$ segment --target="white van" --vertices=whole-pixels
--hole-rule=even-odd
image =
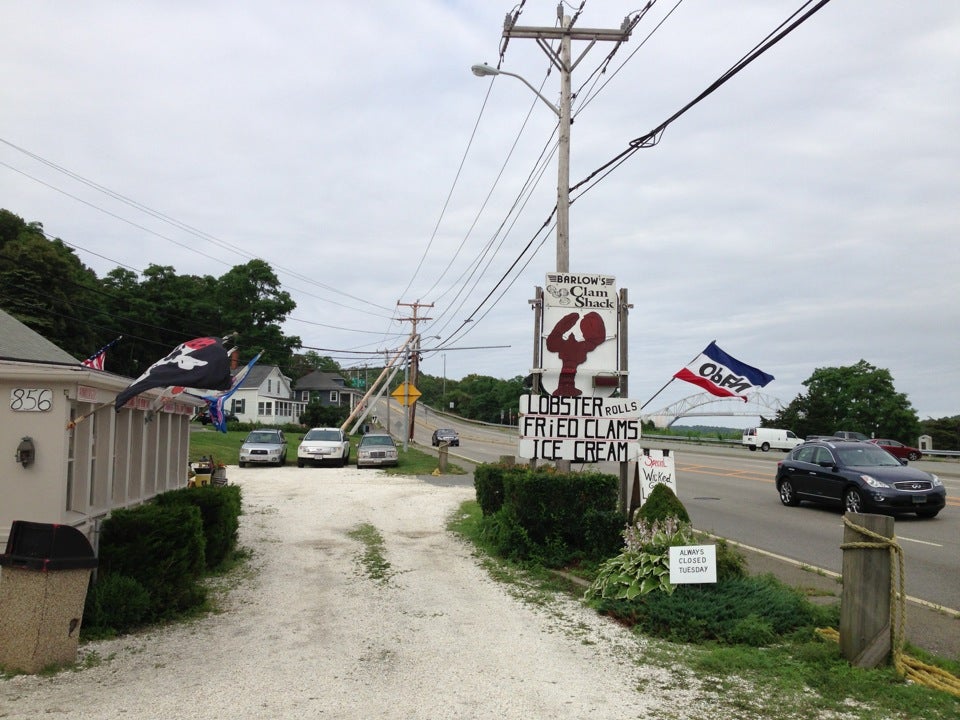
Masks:
[[[771,428],[749,428],[743,431],[741,443],[752,451],[759,449],[767,453],[771,448],[782,450],[786,452],[805,441],[797,436],[791,431]]]

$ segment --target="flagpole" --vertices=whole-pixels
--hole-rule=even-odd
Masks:
[[[674,377],[671,377],[657,392],[642,405],[639,409],[641,411],[654,399],[666,389],[675,379]]]
[[[118,342],[123,339],[122,334],[115,339],[102,347],[98,351],[81,362],[81,366],[87,367],[93,369],[103,369],[101,368],[97,368],[92,365],[87,365],[96,359],[101,356],[114,345]]]
[[[673,376],[658,391],[641,406],[639,410],[643,410],[647,405],[667,388],[677,377]],[[693,357],[687,364],[688,365],[694,361],[698,357],[702,354],[702,352]],[[712,343],[716,343],[716,340],[713,340]]]
[[[105,407],[113,404],[113,401],[108,401],[98,405],[92,410],[85,414],[69,422],[66,427],[67,431],[73,429],[86,419]]]

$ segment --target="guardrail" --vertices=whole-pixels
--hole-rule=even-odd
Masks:
[[[656,434],[644,433],[642,439],[653,439],[672,442],[701,444],[725,447],[744,447],[740,439],[730,439],[711,437],[704,435],[696,436],[665,434]],[[427,406],[429,412],[439,417],[447,417],[458,422],[470,424],[480,427],[485,427],[509,430],[516,430],[517,426],[473,420]],[[922,455],[926,458],[935,458],[960,461],[960,451],[946,450],[924,450]]]

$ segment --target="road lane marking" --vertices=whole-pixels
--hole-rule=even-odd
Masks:
[[[901,541],[906,541],[940,548],[944,547],[942,544],[916,539],[911,538],[903,536],[898,536],[897,539]]]

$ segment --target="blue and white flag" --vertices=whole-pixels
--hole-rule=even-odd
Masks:
[[[697,385],[713,395],[724,397],[737,397],[747,402],[746,394],[755,388],[765,386],[774,379],[774,376],[741,362],[718,347],[714,341],[709,344],[706,349],[684,368],[676,373],[674,377]]]
[[[225,407],[225,403],[239,387],[261,356],[262,352],[256,355],[245,367],[240,369],[233,377],[230,388],[221,394],[200,396],[207,403],[209,416],[214,427],[219,431],[225,433],[227,432]]]

